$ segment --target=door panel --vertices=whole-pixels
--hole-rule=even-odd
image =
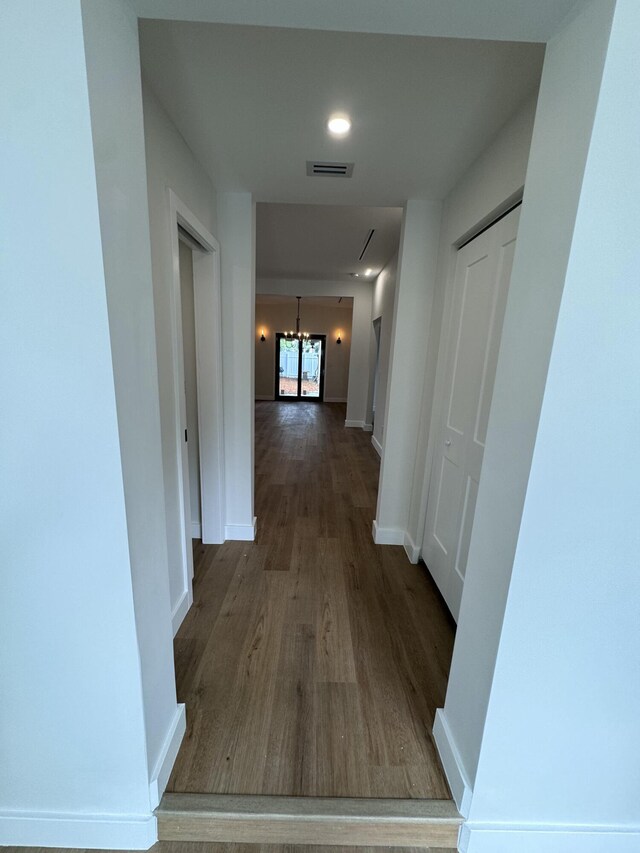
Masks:
[[[299,342],[296,340],[288,340],[283,337],[278,337],[278,371],[279,369],[277,396],[285,398],[290,397],[298,398],[299,349]]]
[[[448,322],[449,333],[443,340],[439,357],[443,366],[441,418],[436,437],[428,497],[425,530],[421,553],[455,618],[457,619],[467,562],[503,321],[519,217],[519,208],[513,211],[458,252]]]

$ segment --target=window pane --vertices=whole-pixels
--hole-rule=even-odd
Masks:
[[[321,348],[323,343],[319,340],[303,341],[302,347],[303,351],[302,358],[302,375],[301,392],[303,397],[316,398],[320,397],[320,374],[322,353]]]
[[[279,366],[279,392],[280,396],[289,396],[296,397],[297,395],[299,352],[299,342],[296,340],[287,340],[283,338],[280,341]]]

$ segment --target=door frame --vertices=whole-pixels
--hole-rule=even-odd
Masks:
[[[275,384],[274,395],[274,399],[281,402],[285,401],[294,402],[304,401],[318,403],[324,402],[324,386],[326,363],[326,335],[322,334],[309,334],[308,340],[320,340],[322,344],[321,355],[321,361],[319,383],[319,393],[318,397],[310,397],[302,396],[301,392],[302,370],[302,357],[301,346],[304,340],[298,339],[299,346],[298,375],[297,379],[299,392],[297,396],[281,396],[279,392],[279,365],[280,343],[282,339],[287,339],[286,333],[278,332],[275,337],[275,357],[274,378]]]
[[[174,403],[174,450],[177,468],[180,515],[182,587],[177,601],[171,601],[174,636],[193,601],[192,583],[193,571],[192,530],[189,482],[188,449],[186,438],[186,400],[184,380],[184,360],[178,226],[182,227],[203,251],[193,250],[193,271],[197,392],[201,494],[201,531],[203,544],[211,544],[224,542],[224,472],[222,370],[222,338],[220,272],[220,248],[216,239],[172,190],[168,189],[173,280],[171,298],[172,364]]]

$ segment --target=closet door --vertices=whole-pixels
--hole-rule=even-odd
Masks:
[[[459,612],[481,468],[503,319],[514,252],[520,208],[519,207],[461,249],[457,255],[450,316],[449,333],[443,342],[440,357],[444,359],[444,380],[440,406],[441,414],[436,442],[428,497],[426,525],[421,554],[456,620]]]

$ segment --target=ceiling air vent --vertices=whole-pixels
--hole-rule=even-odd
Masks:
[[[307,176],[328,176],[349,178],[353,175],[354,163],[319,161],[307,161],[306,166],[306,170]]]

